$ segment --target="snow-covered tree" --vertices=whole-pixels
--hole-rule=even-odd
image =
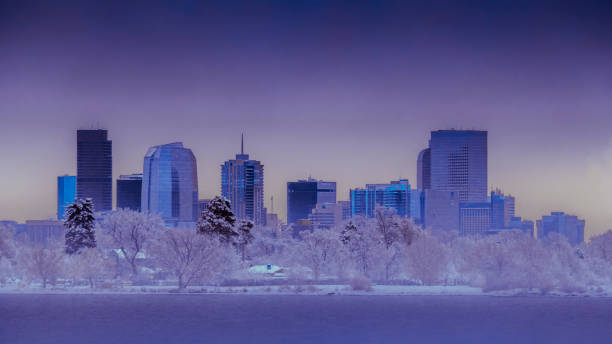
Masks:
[[[586,250],[588,255],[595,258],[600,259],[612,265],[612,230],[608,230],[608,231],[602,234],[592,237],[589,242],[586,246]]]
[[[237,235],[234,239],[234,244],[240,252],[242,262],[246,260],[246,249],[247,245],[251,244],[254,238],[252,231],[254,224],[251,220],[239,220],[236,226],[236,231]]]
[[[337,234],[328,229],[316,229],[313,231],[302,231],[300,234],[302,239],[298,244],[296,248],[297,259],[300,264],[311,269],[313,278],[316,282],[322,273],[331,273],[337,261],[337,255],[339,250],[342,245]]]
[[[346,244],[344,245],[353,264],[359,275],[365,276],[369,278],[380,278],[381,253],[385,248],[380,233],[375,227],[374,223],[371,220],[363,218],[356,218],[345,227],[344,236],[340,236]]]
[[[401,246],[398,244],[401,237],[399,229],[398,218],[394,214],[394,210],[386,207],[377,207],[375,211],[375,227],[379,234],[379,239],[384,246],[384,251],[380,252],[379,258],[380,257],[384,266],[384,280],[387,281],[391,278],[393,274],[401,270],[399,266],[402,254]]]
[[[17,265],[24,277],[31,279],[40,279],[44,289],[50,283],[54,284],[56,279],[60,276],[63,270],[63,263],[64,255],[59,245],[50,245],[46,247],[41,245],[27,243],[20,246],[17,261]]]
[[[0,225],[0,263],[4,259],[12,259],[15,255],[14,239],[14,235],[13,228],[4,225]]]
[[[96,248],[94,208],[92,200],[88,198],[84,200],[78,199],[66,208],[64,226],[66,227],[65,242],[65,249],[66,253],[71,254],[79,253],[84,248]]]
[[[158,215],[145,213],[124,209],[120,209],[106,215],[101,224],[101,238],[105,246],[111,249],[118,249],[121,253],[121,255],[130,266],[132,275],[138,275],[138,260],[144,253],[155,237],[165,229],[163,221]]]
[[[111,278],[114,274],[113,264],[109,262],[109,260],[104,258],[104,257],[98,248],[85,248],[77,255],[70,256],[70,271],[74,276],[72,277],[87,280],[91,288],[94,288],[96,280],[100,279]]]
[[[345,225],[341,231],[340,236],[341,242],[345,245],[349,244],[351,237],[353,233],[356,233],[357,227],[353,221],[354,220],[349,220]]]
[[[422,234],[422,230],[419,226],[415,224],[413,220],[409,218],[401,218],[397,223],[398,239],[403,242],[404,245],[409,246],[418,238],[418,236]]]
[[[223,196],[216,196],[207,206],[197,224],[197,231],[201,234],[216,236],[224,243],[231,243],[238,234],[235,230],[236,218],[231,208],[231,202]]]
[[[194,282],[199,281],[216,281],[223,273],[227,269],[225,255],[235,255],[232,248],[225,245],[219,245],[218,240],[211,236],[201,235],[192,230],[184,229],[174,229],[164,231],[158,238],[152,248],[152,253],[156,261],[160,264],[162,268],[175,276],[178,280],[178,289],[184,289]]]
[[[420,280],[423,284],[430,285],[434,284],[440,281],[447,270],[449,261],[448,260],[447,249],[434,237],[428,234],[422,233],[417,236],[416,239],[412,239],[410,245],[406,251],[407,256],[406,265],[408,274],[413,278]]]

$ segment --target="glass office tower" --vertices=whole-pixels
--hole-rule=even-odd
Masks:
[[[76,197],[76,176],[70,176],[66,175],[57,177],[57,216],[58,220],[63,220],[66,207],[74,202]]]
[[[403,179],[398,181],[393,181],[388,184],[366,184],[365,188],[350,189],[350,196],[351,216],[375,217],[375,207],[380,206],[394,209],[396,214],[400,216],[410,216],[410,194],[411,188],[408,180]]]
[[[97,129],[99,130],[77,130],[77,174],[76,178],[77,196],[80,199],[91,198],[93,202],[95,211],[108,211],[112,210],[112,141],[107,139],[107,130]]]
[[[191,150],[183,147],[181,141],[169,144],[151,147],[146,154],[144,159],[142,188],[141,195],[141,208],[143,212],[159,213],[168,225],[177,225],[181,222],[196,222],[199,216],[198,205],[198,188],[196,160]]]
[[[232,209],[238,219],[246,219],[251,220],[257,225],[265,225],[266,213],[264,206],[264,165],[259,161],[249,159],[249,155],[244,153],[244,146],[242,140],[241,149],[241,154],[237,154],[235,159],[225,161],[221,168],[221,189],[222,195],[230,201]]]
[[[143,174],[132,174],[130,175],[121,175],[119,179],[116,180],[117,198],[117,209],[128,209],[136,211],[141,211],[141,198]]]
[[[430,148],[431,160],[431,190],[455,192],[459,202],[487,202],[487,132],[470,130],[440,130],[431,132]]]
[[[307,219],[312,210],[316,208],[317,204],[330,203],[336,203],[336,182],[322,181],[318,181],[315,179],[310,178],[306,180],[300,180],[296,182],[287,182],[287,224],[295,223],[301,219]]]

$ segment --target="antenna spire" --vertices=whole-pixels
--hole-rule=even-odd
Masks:
[[[242,133],[241,136],[241,154],[244,154],[244,133]]]

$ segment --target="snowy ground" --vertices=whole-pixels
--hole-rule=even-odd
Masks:
[[[409,296],[442,295],[467,296],[542,296],[607,297],[612,297],[612,290],[594,290],[583,293],[573,293],[551,292],[544,294],[537,291],[513,290],[490,292],[485,292],[480,288],[465,286],[420,286],[388,285],[374,285],[371,291],[357,291],[346,285],[292,285],[270,286],[235,286],[229,287],[221,286],[195,286],[179,292],[175,287],[170,286],[164,287],[130,286],[108,289],[92,289],[86,286],[65,288],[51,287],[43,288],[37,285],[33,284],[26,288],[20,288],[13,286],[0,287],[0,294],[25,293],[38,294],[42,293],[57,294],[136,294],[140,293],[155,294],[179,293],[184,294],[231,294],[254,295],[382,295],[404,295]]]

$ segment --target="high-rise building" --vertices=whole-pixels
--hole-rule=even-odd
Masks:
[[[491,192],[491,228],[501,229],[502,228],[510,228],[510,223],[511,219],[515,216],[515,198],[510,195],[504,195],[499,189]]]
[[[82,199],[91,198],[93,202],[95,211],[108,211],[112,210],[112,141],[108,140],[107,135],[107,130],[97,129],[99,130],[77,130],[77,173],[76,182],[77,198]]]
[[[430,190],[425,190],[424,198],[425,212],[423,227],[428,228],[447,230],[459,230],[459,201],[456,193],[452,191]]]
[[[576,216],[566,214],[563,212],[552,212],[551,215],[545,215],[539,220],[537,220],[537,235],[538,239],[543,239],[551,233],[557,233],[566,237],[568,241],[571,245],[577,245],[584,242],[584,234],[585,220],[580,219]]]
[[[491,215],[491,205],[489,202],[471,203],[460,203],[459,208],[459,231],[461,235],[476,235],[481,236],[486,234],[486,231],[490,229]]]
[[[426,148],[419,153],[417,161],[417,188],[421,191],[431,189],[431,152],[430,148]]]
[[[332,228],[341,225],[342,221],[342,205],[337,203],[318,203],[314,209],[312,209],[311,214],[309,214],[308,218],[310,221],[313,228]]]
[[[238,218],[251,220],[257,225],[261,225],[265,224],[264,195],[264,165],[259,161],[249,159],[249,155],[244,153],[244,140],[241,141],[241,153],[236,155],[235,159],[225,161],[221,168],[221,189],[222,195],[230,201],[232,209]]]
[[[116,180],[117,200],[117,209],[128,209],[140,212],[141,208],[142,198],[141,200],[142,186],[143,174],[132,174],[130,175],[120,175],[120,178]]]
[[[409,210],[410,218],[414,220],[414,222],[418,224],[422,224],[422,221],[424,217],[424,191],[418,190],[413,188],[410,192],[410,196],[409,200],[410,200]]]
[[[141,199],[141,208],[143,212],[160,214],[168,225],[178,226],[182,223],[195,221],[199,218],[197,168],[195,156],[190,149],[184,148],[181,141],[169,144],[151,147],[147,152],[144,159]]]
[[[310,178],[306,180],[300,180],[296,182],[287,182],[287,224],[295,223],[301,219],[307,219],[312,210],[320,203],[336,203],[336,182],[320,181]]]
[[[366,184],[365,188],[350,189],[350,196],[351,216],[375,217],[375,210],[377,206],[381,206],[393,209],[398,216],[410,216],[410,185],[407,179],[403,179],[398,181],[392,181],[388,184]]]
[[[487,132],[470,130],[440,130],[431,132],[430,146],[431,162],[431,189],[441,191],[448,191],[455,192],[460,202],[487,202]]]
[[[66,175],[57,177],[57,220],[63,220],[66,207],[74,202],[76,197],[76,176],[71,176]]]
[[[350,218],[351,216],[351,214],[350,201],[337,201],[338,205],[339,203],[342,209],[342,220],[344,221]]]
[[[198,216],[202,216],[200,215],[207,209],[208,205],[212,200],[213,199],[201,199],[198,201],[199,207],[199,212]]]

